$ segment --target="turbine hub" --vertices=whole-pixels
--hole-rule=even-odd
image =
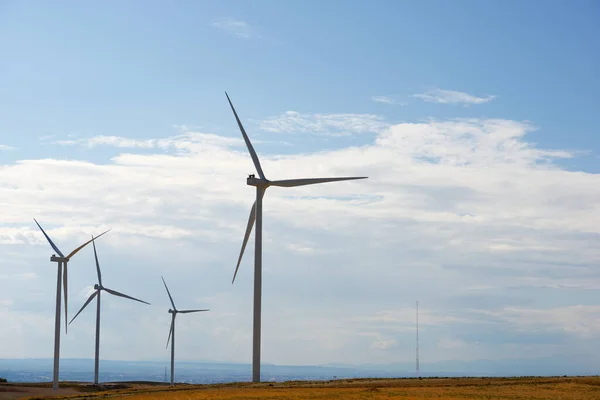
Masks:
[[[172,314],[176,314],[177,312],[177,310],[169,309],[168,312]]]
[[[95,290],[102,289],[102,287],[100,285],[96,284],[95,283],[94,288]]]
[[[247,179],[247,185],[252,186],[267,188],[270,184],[269,180],[266,179],[256,178],[254,174],[251,174]]]

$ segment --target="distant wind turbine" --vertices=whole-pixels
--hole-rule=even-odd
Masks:
[[[257,155],[227,93],[225,93],[254,164],[259,176],[257,179],[253,173],[247,179],[247,185],[256,186],[256,199],[251,209],[247,226],[238,260],[232,282],[233,283],[237,274],[244,251],[255,221],[256,219],[255,244],[254,275],[254,298],[253,321],[253,344],[252,377],[253,382],[260,382],[261,336],[261,309],[262,275],[262,199],[267,188],[271,186],[288,187],[292,187],[331,182],[361,179],[365,179],[368,177],[350,177],[316,178],[281,180],[271,181],[266,178],[264,174]]]
[[[39,224],[35,218],[33,219],[53,249],[58,255],[54,254],[51,256],[50,261],[58,263],[56,300],[55,323],[54,352],[53,381],[53,390],[58,390],[59,370],[60,344],[60,331],[61,309],[61,274],[63,279],[64,293],[65,301],[64,305],[65,311],[65,329],[67,333],[67,324],[68,292],[67,288],[68,280],[68,275],[67,266],[70,258],[91,242],[108,232],[110,229],[97,236],[88,241],[74,250],[66,257],[54,243]],[[63,264],[64,266],[64,275],[63,272]]]
[[[149,305],[150,303],[146,302],[110,289],[103,286],[100,268],[95,243],[93,243],[94,253],[98,280],[98,284],[93,285],[95,290],[86,301],[78,312],[69,323],[70,325],[75,319],[97,295],[96,327],[95,348],[95,361],[94,380],[94,384],[97,385],[99,376],[99,356],[100,334],[100,321],[101,299],[101,292],[103,290],[112,295],[125,298],[144,303]]]
[[[207,309],[181,310],[177,310],[164,278],[161,277],[173,308],[168,310],[169,313],[172,314],[172,319],[168,338],[166,347],[168,347],[170,340],[171,344],[171,386],[175,385],[174,384],[174,367],[175,333],[175,319],[177,314],[179,313],[183,314],[210,311]]]

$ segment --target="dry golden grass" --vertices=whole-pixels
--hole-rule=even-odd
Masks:
[[[449,400],[468,399],[562,399],[567,400],[600,399],[600,377],[580,377],[560,378],[476,378],[436,379],[358,379],[323,382],[306,382],[264,383],[259,384],[241,383],[213,385],[179,385],[173,389],[165,386],[133,385],[125,389],[102,391],[92,393],[84,389],[81,393],[69,396],[61,396],[56,398],[75,400],[88,400],[108,398],[127,398],[127,400],[193,400],[216,399],[228,400],[249,399],[283,400],[320,399],[445,399]]]

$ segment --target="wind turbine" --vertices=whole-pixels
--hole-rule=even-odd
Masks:
[[[257,179],[253,173],[247,179],[247,185],[256,186],[256,199],[251,209],[249,218],[241,249],[232,282],[233,283],[237,274],[244,251],[255,221],[256,219],[255,244],[254,276],[253,337],[253,347],[252,376],[253,382],[260,382],[261,332],[261,304],[262,270],[262,199],[267,188],[271,186],[286,187],[292,187],[323,183],[349,180],[364,179],[368,177],[350,177],[316,178],[281,180],[271,181],[266,178],[261,167],[258,157],[227,93],[225,93],[236,120],[259,176]]]
[[[103,290],[112,295],[125,298],[144,303],[149,305],[149,303],[110,289],[103,286],[100,268],[96,248],[95,243],[91,243],[93,244],[98,281],[94,286],[95,291],[90,296],[78,312],[69,323],[70,325],[75,319],[97,295],[96,327],[95,350],[95,361],[94,380],[94,384],[98,385],[99,367],[99,355],[100,333],[100,321],[101,299],[101,292]]]
[[[171,386],[175,385],[174,384],[174,366],[175,332],[175,319],[177,314],[179,313],[183,314],[210,311],[207,309],[181,310],[177,310],[164,278],[161,276],[168,295],[173,308],[168,310],[169,313],[172,314],[172,319],[168,338],[166,347],[168,347],[170,340],[171,344]]]
[[[59,370],[60,344],[60,331],[61,309],[61,274],[63,279],[65,303],[64,302],[65,314],[65,330],[67,333],[67,309],[68,293],[67,289],[68,277],[67,266],[70,258],[91,242],[108,232],[110,229],[97,236],[88,241],[74,250],[66,257],[54,243],[46,233],[34,217],[35,224],[36,223],[53,249],[58,255],[54,254],[51,256],[50,261],[58,263],[56,300],[55,323],[54,352],[53,381],[53,390],[58,390]],[[63,264],[64,266],[64,275],[63,272]]]

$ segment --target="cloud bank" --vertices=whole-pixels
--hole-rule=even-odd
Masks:
[[[414,359],[414,300],[421,300],[422,356],[424,360],[516,359],[566,355],[572,349],[587,349],[588,354],[600,356],[592,342],[600,327],[595,321],[599,310],[584,292],[600,288],[598,237],[600,233],[600,175],[561,168],[560,160],[576,156],[569,151],[540,149],[527,142],[526,134],[535,128],[527,123],[503,119],[461,119],[395,124],[370,114],[306,114],[288,112],[261,122],[266,133],[321,131],[338,134],[374,132],[374,139],[366,144],[313,153],[293,154],[265,153],[254,143],[268,179],[366,174],[368,180],[287,189],[270,188],[265,197],[263,329],[263,360],[283,364],[315,364],[333,362],[396,362]],[[159,277],[164,274],[176,300],[190,308],[211,308],[211,312],[178,325],[182,358],[249,362],[251,349],[252,240],[234,286],[231,279],[254,193],[245,184],[246,175],[255,171],[241,139],[190,131],[164,138],[135,139],[106,136],[55,142],[59,145],[119,148],[118,155],[99,161],[44,159],[27,159],[0,166],[2,283],[0,316],[10,329],[0,330],[0,351],[7,357],[51,357],[55,268],[47,262],[51,251],[31,219],[36,216],[61,248],[73,248],[92,234],[113,227],[98,245],[104,279],[117,289],[153,303],[149,308],[111,299],[103,303],[103,357],[118,359],[155,359],[169,356],[163,351],[168,331],[168,300]],[[70,329],[64,347],[64,357],[92,357],[94,312],[83,313]],[[72,310],[85,301],[85,289],[94,283],[93,255],[83,250],[71,267]]]

